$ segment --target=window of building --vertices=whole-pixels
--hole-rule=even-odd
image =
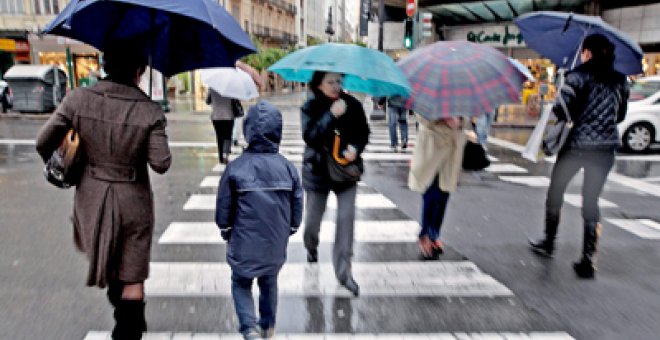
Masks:
[[[50,15],[57,14],[60,12],[58,0],[33,0],[33,5],[35,14],[42,15]]]
[[[0,0],[0,13],[9,14],[24,14],[23,0]]]

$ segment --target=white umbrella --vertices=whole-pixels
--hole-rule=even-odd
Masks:
[[[233,98],[241,100],[247,100],[258,97],[259,93],[256,85],[252,78],[248,73],[236,68],[213,68],[201,70],[201,78],[204,84],[215,91],[223,97]]]

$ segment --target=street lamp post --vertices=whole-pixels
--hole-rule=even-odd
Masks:
[[[385,12],[384,7],[384,0],[379,0],[378,21],[379,26],[378,43],[378,50],[382,52],[384,49],[383,43],[384,27],[384,16]],[[371,113],[369,118],[373,121],[380,120],[384,120],[386,115],[385,114],[385,104],[381,109],[378,103],[379,102],[378,97],[372,97],[373,105],[374,108]]]

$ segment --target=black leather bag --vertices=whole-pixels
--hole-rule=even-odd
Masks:
[[[485,169],[486,167],[490,166],[490,162],[484,149],[480,144],[469,141],[467,141],[464,148],[464,152],[462,164],[462,169],[467,170],[476,171]]]
[[[59,147],[53,153],[47,162],[44,168],[44,175],[47,181],[57,187],[65,189],[75,185],[79,182],[82,172],[80,161],[80,154],[79,149],[80,143],[78,135],[72,128],[67,133]]]
[[[352,163],[339,156],[340,136],[337,130],[335,133],[334,142],[332,151],[325,153],[325,161],[330,179],[336,182],[355,182],[359,181],[364,170],[363,164],[360,158]]]

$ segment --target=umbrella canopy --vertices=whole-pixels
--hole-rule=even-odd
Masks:
[[[201,70],[201,79],[204,84],[215,91],[223,97],[233,98],[241,100],[247,100],[258,97],[259,93],[256,85],[251,76],[247,73],[237,68],[215,68],[211,69],[205,69]]]
[[[441,119],[456,116],[473,116],[492,111],[502,104],[519,100],[519,95],[525,76],[518,71],[505,55],[489,46],[463,41],[440,41],[414,51],[398,63],[412,85],[413,93],[407,105],[414,111],[431,120]]]
[[[542,11],[519,16],[514,23],[519,27],[525,42],[528,46],[550,60],[561,68],[571,69],[578,56],[581,44],[585,37],[591,34],[598,33],[605,35],[615,46],[615,61],[614,68],[623,74],[630,75],[643,73],[641,61],[642,57],[642,51],[638,44],[633,41],[615,28],[606,23],[599,17],[560,12]]]
[[[290,54],[271,66],[269,70],[279,74],[288,81],[309,82],[315,71],[324,71],[344,74],[343,87],[348,90],[365,93],[375,96],[384,96],[397,95],[408,96],[411,90],[408,82],[403,74],[390,57],[381,52],[351,44],[327,43],[302,49]]]
[[[529,69],[524,65],[517,60],[516,59],[508,58],[511,63],[516,67],[518,71],[522,73],[529,81],[534,82],[535,78]]]
[[[208,67],[233,67],[238,58],[256,51],[250,39],[233,17],[216,2],[209,0],[166,1],[160,0],[72,0],[56,18],[45,27],[43,33],[68,37],[93,46],[102,51],[110,44],[119,41],[130,39],[144,40],[145,46],[144,51],[137,52],[152,56],[152,65],[167,77],[184,71]]]

